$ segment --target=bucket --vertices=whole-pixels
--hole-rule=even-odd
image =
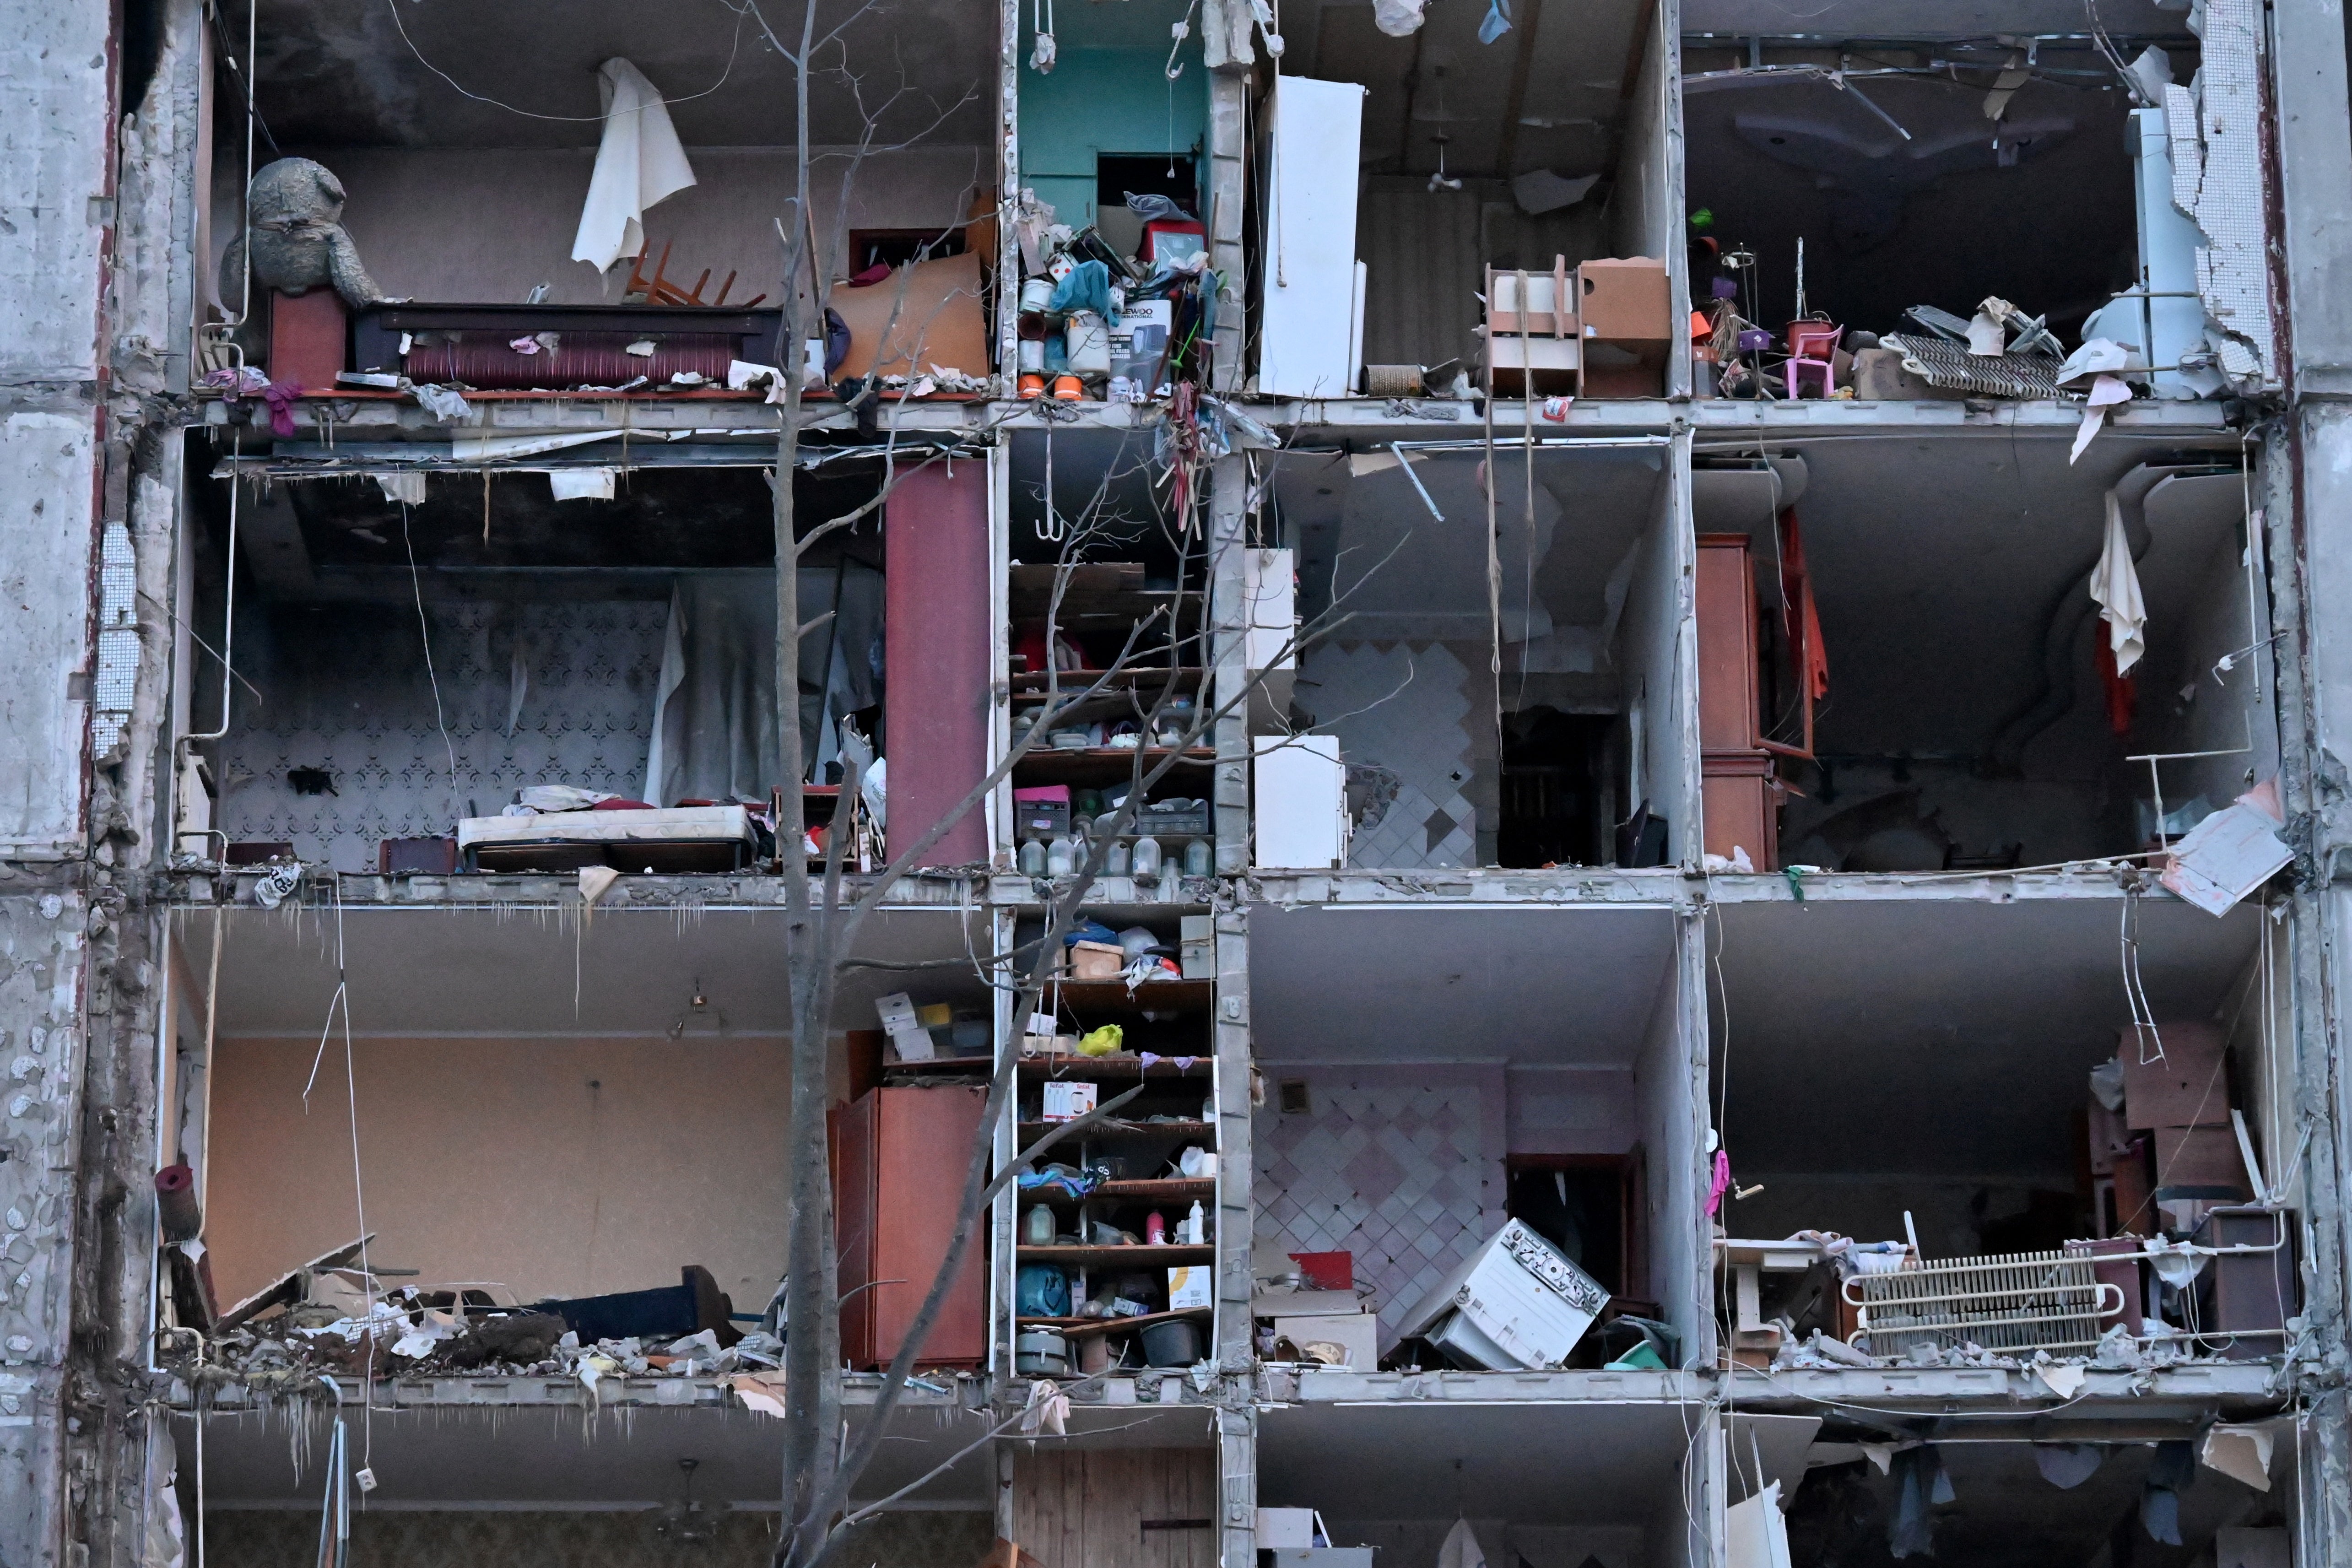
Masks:
[[[1141,1331],[1140,1337],[1146,1361],[1152,1367],[1175,1368],[1188,1367],[1200,1359],[1200,1337],[1198,1324],[1191,1320],[1174,1320],[1150,1325]]]
[[[1015,1371],[1023,1376],[1064,1376],[1068,1375],[1070,1363],[1067,1341],[1061,1334],[1046,1331],[1028,1331],[1016,1335]]]
[[[1024,338],[1017,342],[1017,370],[1024,374],[1042,374],[1045,367],[1045,342],[1041,339]]]
[[[1111,368],[1108,331],[1102,317],[1091,311],[1076,311],[1069,317],[1066,330],[1065,345],[1070,370],[1079,375],[1108,375]]]
[[[1028,279],[1022,286],[1019,300],[1019,309],[1023,313],[1044,312],[1049,309],[1055,286],[1055,279],[1040,277]]]

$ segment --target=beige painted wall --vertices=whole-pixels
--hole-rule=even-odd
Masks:
[[[436,302],[520,303],[538,282],[550,282],[552,303],[618,303],[629,273],[625,260],[606,278],[570,257],[594,161],[594,150],[437,149],[331,149],[318,154],[347,190],[343,221],[376,283],[394,297]],[[765,292],[775,306],[783,250],[775,227],[795,179],[791,148],[688,148],[698,183],[649,209],[644,223],[653,259],[673,244],[667,277],[690,289],[703,268],[713,269],[707,300],[731,269],[740,273],[730,303]],[[849,198],[852,227],[918,228],[951,224],[966,213],[975,190],[994,184],[987,148],[929,147],[874,154],[860,171]],[[235,237],[241,162],[225,158],[216,169],[215,249],[202,286],[214,288],[220,254]],[[814,175],[819,222],[826,235],[840,205],[844,162],[835,150],[823,149]]]
[[[783,1140],[790,1079],[785,1043],[774,1040],[675,1041],[655,1039],[362,1039],[353,1042],[361,1163],[374,1264],[423,1269],[422,1279],[502,1281],[523,1300],[675,1285],[682,1265],[705,1265],[744,1312],[763,1307],[783,1265],[788,1218]],[[221,1040],[214,1099],[207,1238],[217,1291],[230,1302],[357,1234],[350,1116],[340,1041],[331,1043],[306,1114],[301,1095],[319,1046],[315,1037]]]

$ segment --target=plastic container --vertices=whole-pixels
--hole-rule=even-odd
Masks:
[[[1018,339],[1016,353],[1018,371],[1024,374],[1042,374],[1045,369],[1045,347],[1044,339]]]
[[[1198,1325],[1191,1320],[1175,1320],[1145,1326],[1140,1333],[1145,1360],[1151,1367],[1180,1368],[1189,1366],[1200,1359],[1200,1337]]]
[[[1023,313],[1042,312],[1049,310],[1055,288],[1055,279],[1041,277],[1026,279],[1021,288],[1019,309]]]
[[[1030,1330],[1016,1335],[1016,1372],[1023,1376],[1067,1376],[1071,1368],[1068,1342],[1063,1335],[1049,1331]]]
[[[1046,876],[1047,854],[1044,842],[1034,837],[1024,841],[1019,847],[1019,868],[1023,875],[1033,877]]]
[[[1110,845],[1107,852],[1103,874],[1111,877],[1125,877],[1130,874],[1131,858],[1128,845],[1122,841],[1116,841]]]
[[[1108,330],[1102,317],[1091,311],[1076,311],[1069,316],[1065,333],[1065,351],[1069,370],[1079,376],[1094,375],[1107,377],[1112,372]]]
[[[1166,1217],[1159,1211],[1153,1210],[1147,1216],[1145,1226],[1145,1244],[1153,1246],[1163,1245],[1168,1242]]]
[[[1160,878],[1162,858],[1161,847],[1157,839],[1147,835],[1138,838],[1133,845],[1131,856],[1131,876],[1137,882],[1156,883]]]
[[[1202,1205],[1196,1199],[1192,1204],[1183,1227],[1183,1239],[1190,1245],[1198,1246],[1205,1244],[1205,1218]]]
[[[1073,874],[1076,868],[1076,841],[1066,835],[1054,839],[1045,850],[1045,873],[1048,877],[1058,878]]]
[[[1024,1241],[1025,1245],[1051,1246],[1055,1233],[1055,1215],[1047,1205],[1040,1204],[1028,1207],[1024,1215]]]
[[[1183,853],[1184,874],[1188,877],[1205,878],[1211,874],[1213,868],[1213,855],[1208,842],[1202,838],[1193,838],[1187,842]]]

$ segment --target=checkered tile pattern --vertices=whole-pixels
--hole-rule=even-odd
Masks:
[[[1257,1153],[1255,1238],[1291,1252],[1346,1250],[1353,1254],[1357,1283],[1378,1289],[1383,1348],[1395,1337],[1397,1321],[1445,1271],[1458,1263],[1502,1221],[1503,1188],[1481,1184],[1500,1173],[1499,1152],[1488,1148],[1486,1092],[1468,1082],[1436,1087],[1350,1081],[1325,1077],[1312,1084],[1312,1114],[1284,1116],[1269,1108],[1260,1112],[1255,1134]]]
[[[1341,643],[1309,652],[1302,673],[1300,703],[1318,717],[1318,729],[1339,736],[1344,761],[1386,767],[1401,780],[1396,799],[1377,821],[1359,828],[1350,848],[1349,866],[1372,868],[1419,868],[1476,864],[1475,808],[1464,794],[1473,780],[1469,669],[1444,643]]]

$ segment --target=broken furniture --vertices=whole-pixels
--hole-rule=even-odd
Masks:
[[[576,1299],[547,1299],[534,1304],[535,1312],[560,1318],[583,1346],[604,1340],[676,1338],[710,1329],[723,1348],[741,1336],[731,1325],[732,1305],[707,1268],[691,1264],[681,1268],[679,1285]]]
[[[1564,257],[1556,256],[1549,273],[1486,266],[1485,279],[1486,321],[1482,330],[1484,381],[1495,396],[1524,398],[1574,395],[1580,391],[1581,332],[1575,304],[1575,286]]]
[[[416,384],[457,383],[486,390],[616,388],[639,378],[666,386],[675,374],[691,374],[724,388],[731,362],[782,364],[782,310],[638,305],[387,303],[373,304],[355,312],[352,324],[353,363],[362,370],[404,374]]]
[[[2173,1209],[2182,1229],[2194,1228],[2207,1205],[2242,1203],[2255,1197],[2231,1120],[2226,1043],[2219,1026],[2201,1022],[2172,1022],[2118,1030],[2116,1058],[2122,1068],[2125,1123],[2133,1132],[2147,1132],[2154,1163],[2147,1199],[2159,1210]]]
[[[1295,1359],[1280,1352],[1286,1341],[1301,1359],[1360,1372],[1373,1371],[1378,1365],[1379,1321],[1375,1304],[1352,1289],[1302,1289],[1287,1291],[1261,1289],[1252,1298],[1252,1318],[1269,1324],[1276,1353],[1267,1359]]]
[[[1785,1339],[1782,1330],[1761,1317],[1761,1275],[1766,1272],[1803,1273],[1822,1261],[1826,1255],[1821,1244],[1795,1237],[1777,1241],[1717,1237],[1715,1244],[1717,1262],[1729,1277],[1734,1316],[1725,1351],[1732,1362],[1754,1367],[1768,1367]]]
[[[1399,1338],[1423,1338],[1457,1365],[1501,1371],[1550,1369],[1561,1365],[1609,1302],[1609,1293],[1548,1241],[1519,1220],[1510,1220],[1444,1278],[1399,1322]]]
[[[1577,306],[1583,359],[1579,370],[1579,396],[1600,398],[1662,397],[1666,357],[1676,338],[1664,261],[1636,257],[1593,258],[1580,263],[1576,271]]]
[[[2259,1359],[2284,1353],[2291,1336],[2287,1321],[2301,1311],[2300,1278],[2292,1228],[2284,1211],[2266,1207],[2232,1205],[2208,1209],[2192,1238],[2197,1246],[2220,1249],[2248,1248],[2242,1252],[2220,1251],[2209,1260],[2208,1279],[2199,1279],[2199,1328],[2201,1339],[2221,1341],[2218,1354],[2231,1360]]]
[[[985,1088],[953,1085],[878,1086],[831,1113],[843,1356],[853,1368],[876,1371],[893,1363],[936,1279],[962,1219],[958,1212],[986,1099]],[[984,1249],[974,1237],[917,1360],[919,1366],[977,1366],[987,1355]]]
[[[607,865],[620,871],[675,874],[719,873],[742,870],[757,857],[757,837],[747,809],[740,805],[709,806],[551,812],[527,816],[467,818],[457,824],[457,842],[465,868],[473,871],[566,871]]]

